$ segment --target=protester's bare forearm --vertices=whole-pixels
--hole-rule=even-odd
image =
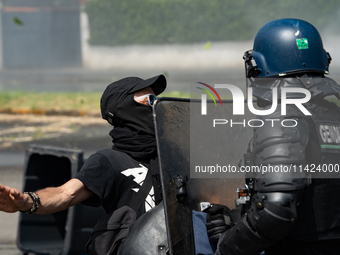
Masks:
[[[76,179],[72,179],[60,187],[52,187],[43,189],[36,192],[40,198],[41,204],[37,210],[37,214],[46,214],[53,213],[64,210],[74,205],[79,203],[92,196],[92,192],[85,187],[82,182]]]
[[[38,214],[47,214],[56,212],[64,210],[71,206],[81,202],[92,196],[93,193],[84,186],[82,182],[77,179],[72,179],[60,187],[46,188],[35,192],[39,196],[41,204],[36,212]],[[27,211],[31,209],[33,205],[33,199],[27,194],[25,194],[14,188],[0,184],[0,211],[11,213],[19,211]]]
[[[68,208],[69,207],[65,207],[69,199],[67,195],[63,195],[60,187],[57,187],[53,188],[47,188],[39,191],[35,191],[35,193],[39,196],[41,203],[39,206],[39,208],[36,213],[39,214],[46,214],[64,210]],[[18,210],[25,212],[31,209],[33,205],[33,201],[29,194],[22,194],[23,199],[21,199],[25,202],[18,206]]]
[[[61,187],[50,187],[52,188],[47,188],[36,192],[38,195],[40,199],[41,203],[39,206],[39,208],[36,213],[39,214],[46,214],[53,213],[64,210],[71,206],[72,197],[70,195],[66,194],[63,193]]]

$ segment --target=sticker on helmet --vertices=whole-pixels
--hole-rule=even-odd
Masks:
[[[301,39],[296,39],[297,46],[299,50],[304,49],[308,49],[308,42],[307,38],[299,38]]]

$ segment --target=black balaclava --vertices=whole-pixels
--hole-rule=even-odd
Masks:
[[[114,126],[116,126],[128,129],[140,135],[145,135],[145,134],[154,136],[155,134],[153,118],[152,107],[148,105],[141,104],[134,100],[134,93],[129,94],[117,108],[115,112],[114,122]]]
[[[112,148],[126,153],[135,159],[149,164],[149,170],[152,175],[152,180],[154,188],[155,201],[156,205],[159,204],[162,199],[162,194],[157,154],[157,150],[153,117],[152,106],[141,104],[134,100],[134,93],[130,93],[117,107],[114,114],[113,122],[114,128],[111,130],[110,135],[113,139],[114,144]]]

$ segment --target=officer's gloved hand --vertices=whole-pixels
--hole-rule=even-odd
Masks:
[[[232,224],[231,215],[231,210],[227,207],[223,205],[217,204],[210,204],[212,205],[203,211],[207,213],[206,222],[207,232],[210,239],[213,243],[217,243],[221,235],[225,232],[230,228]]]

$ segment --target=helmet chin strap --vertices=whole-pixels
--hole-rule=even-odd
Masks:
[[[245,67],[244,66],[245,71],[246,85],[246,94],[245,92],[246,98],[244,99],[248,100],[248,64],[247,64],[249,61],[251,57],[251,53],[250,55],[249,51],[246,51],[243,56]]]
[[[252,80],[251,79],[252,75],[256,73],[257,70],[257,72],[261,72],[261,71],[257,69],[257,65],[255,60],[252,55],[252,50],[249,50],[245,52],[243,58],[245,62],[245,68],[246,86],[246,98],[244,99],[248,100],[248,79]],[[251,94],[250,96],[252,96]]]
[[[245,60],[245,70],[246,84],[246,94],[245,92],[246,98],[244,99],[248,100],[248,84],[247,69],[247,64]]]

